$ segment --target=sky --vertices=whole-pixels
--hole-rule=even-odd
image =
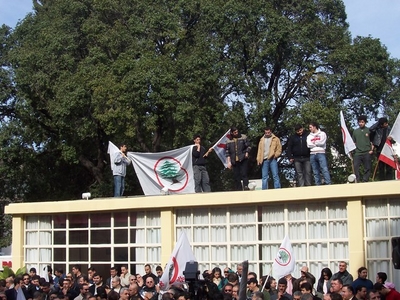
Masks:
[[[400,0],[344,0],[347,16],[347,21],[350,25],[350,30],[352,37],[361,36],[369,36],[380,39],[381,43],[387,47],[388,51],[392,57],[400,59],[400,35],[399,31],[400,25]],[[0,24],[6,24],[11,27],[15,27],[18,21],[23,19],[32,9],[32,0],[0,0]]]

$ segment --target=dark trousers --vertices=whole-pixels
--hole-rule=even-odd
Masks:
[[[248,165],[248,160],[246,159],[244,160],[239,162],[235,162],[235,164],[231,167],[233,167],[235,184],[235,190],[243,190],[243,188],[247,188],[249,182],[247,173]],[[243,182],[243,187],[242,184],[242,180]]]
[[[297,186],[301,187],[304,186],[311,186],[311,182],[312,180],[310,158],[308,157],[295,157],[294,160],[294,164],[297,175]]]
[[[364,153],[366,154],[355,155],[354,158],[354,171],[356,176],[357,182],[368,182],[370,177],[371,172],[371,168],[372,156],[368,153]],[[364,173],[362,179],[360,176],[360,168],[362,164],[364,168]]]

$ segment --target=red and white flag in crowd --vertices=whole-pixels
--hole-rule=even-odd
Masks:
[[[228,129],[228,131],[216,142],[212,148],[213,148],[216,153],[223,164],[224,164],[225,168],[227,168],[226,155],[225,156],[226,150],[227,139],[228,141],[230,138],[230,129]]]
[[[340,110],[340,118],[342,135],[344,146],[345,152],[350,158],[352,157],[348,154],[352,151],[356,149],[356,146],[349,132],[345,123],[345,122],[342,110],[341,112]]]
[[[387,139],[379,157],[379,160],[389,165],[396,170],[396,179],[400,179],[400,168],[397,157],[400,155],[398,148],[400,148],[397,143],[400,143],[400,113],[399,113],[393,126],[389,134],[389,136],[396,142],[394,143],[388,139]]]
[[[286,235],[277,253],[277,255],[273,263],[273,276],[276,278],[280,278],[292,273],[294,271],[295,265],[295,260],[294,253],[292,248],[291,243],[287,235]]]
[[[195,257],[193,253],[188,239],[185,232],[182,231],[169,260],[160,279],[159,284],[161,290],[168,290],[170,286],[176,284],[185,282],[185,278],[182,271],[185,271],[186,263],[192,261],[196,261]]]

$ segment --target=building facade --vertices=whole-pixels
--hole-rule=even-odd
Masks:
[[[275,190],[142,197],[110,198],[53,202],[9,204],[5,213],[13,215],[13,231],[12,258],[14,268],[24,265],[42,270],[47,264],[70,271],[73,264],[81,264],[84,274],[88,266],[95,267],[103,276],[108,276],[110,267],[127,264],[131,272],[144,274],[144,266],[147,262],[154,267],[158,265],[164,266],[168,260],[175,243],[181,231],[186,231],[200,270],[211,269],[216,266],[234,268],[244,260],[249,260],[249,270],[265,275],[271,273],[272,263],[286,233],[292,242],[297,268],[293,275],[299,276],[301,265],[308,265],[315,277],[319,278],[321,269],[328,266],[334,272],[338,272],[338,261],[349,262],[349,270],[356,279],[359,266],[367,266],[370,280],[375,281],[376,273],[382,271],[388,273],[388,279],[400,287],[400,271],[393,269],[391,238],[400,235],[400,183],[396,181],[370,183],[307,187]]]

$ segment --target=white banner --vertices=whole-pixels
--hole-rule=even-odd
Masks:
[[[176,283],[181,283],[185,282],[185,278],[182,271],[185,271],[186,263],[192,261],[196,261],[189,242],[185,232],[182,231],[169,260],[160,279],[159,284],[161,290],[168,290],[170,286]]]
[[[224,164],[225,168],[227,168],[226,151],[226,147],[227,141],[230,137],[230,129],[228,129],[228,131],[216,142],[212,148],[213,148],[215,152],[218,156],[222,163]]]
[[[350,158],[352,157],[348,154],[352,151],[356,149],[356,146],[349,132],[345,123],[345,122],[342,110],[341,112],[340,110],[340,118],[342,135],[344,146],[345,152]]]
[[[160,195],[162,191],[169,194],[176,193],[195,193],[192,163],[192,151],[193,145],[169,151],[156,153],[148,153],[128,152],[127,156],[131,159],[142,188],[145,195]]]
[[[278,251],[276,258],[274,259],[273,266],[273,276],[278,279],[292,273],[294,271],[295,265],[295,260],[294,253],[292,248],[291,243],[287,235],[286,235]]]

